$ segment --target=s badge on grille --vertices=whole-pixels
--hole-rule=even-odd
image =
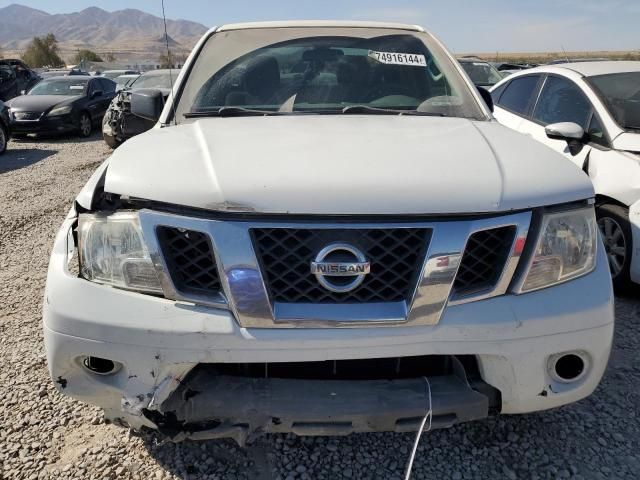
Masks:
[[[344,243],[334,243],[322,249],[311,263],[311,273],[315,275],[319,283],[326,289],[332,292],[339,293],[345,293],[353,290],[359,286],[364,280],[366,275],[370,273],[370,264],[363,253],[354,246]]]

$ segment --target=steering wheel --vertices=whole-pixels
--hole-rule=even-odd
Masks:
[[[369,90],[363,97],[369,102],[385,97],[395,95],[399,95],[410,97],[415,97],[414,92],[410,88],[405,85],[397,84],[387,84],[383,85],[378,85]]]

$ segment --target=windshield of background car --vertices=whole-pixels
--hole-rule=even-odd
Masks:
[[[123,87],[127,85],[132,83],[136,78],[137,77],[125,76],[127,75],[122,75],[114,79],[115,82],[118,87]]]
[[[45,79],[32,88],[28,95],[54,95],[77,96],[82,96],[86,91],[88,80],[68,79],[53,79],[47,80]]]
[[[615,120],[622,128],[636,131],[640,131],[640,72],[628,72],[587,77],[586,80],[598,94]]]
[[[491,86],[497,83],[503,78],[499,72],[490,64],[483,62],[461,62],[462,66],[474,84],[483,86]]]
[[[162,88],[171,89],[171,80],[176,81],[179,71],[172,72],[171,77],[168,72],[164,74],[142,75],[135,80],[130,86],[132,88]]]
[[[429,34],[398,29],[325,27],[304,28],[259,28],[220,32],[213,35],[204,44],[187,79],[177,105],[177,122],[184,121],[184,114],[213,113],[224,107],[237,107],[270,111],[297,112],[340,113],[343,108],[354,105],[390,109],[417,110],[441,115],[480,119],[487,118],[452,61]]]

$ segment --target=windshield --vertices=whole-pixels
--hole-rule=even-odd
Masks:
[[[318,113],[336,113],[351,105],[370,107],[365,113],[374,113],[380,109],[415,110],[442,115],[482,119],[486,118],[464,81],[449,58],[428,34],[403,30],[370,28],[264,28],[219,32],[208,39],[196,60],[177,105],[177,121],[185,121],[183,117],[214,112],[226,107],[285,113],[307,112]]]
[[[84,95],[89,80],[81,79],[82,80],[74,79],[52,79],[50,80],[43,80],[31,89],[28,95],[55,95],[78,96]]]
[[[114,80],[116,83],[117,87],[122,87],[132,83],[137,77],[125,75],[121,75]]]
[[[171,89],[171,80],[175,81],[178,75],[179,71],[176,70],[175,72],[171,72],[171,77],[169,72],[158,74],[156,73],[148,75],[142,75],[135,80],[130,86],[133,88],[162,88]]]
[[[471,62],[465,61],[460,63],[469,76],[473,83],[480,86],[491,86],[497,83],[503,78],[496,68],[489,64],[484,62]]]
[[[587,77],[586,80],[598,94],[615,120],[622,128],[630,130],[640,130],[640,72],[628,72]]]

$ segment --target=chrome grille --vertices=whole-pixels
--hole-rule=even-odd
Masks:
[[[469,295],[494,287],[503,271],[511,249],[516,232],[515,226],[507,226],[498,228],[479,231],[471,235],[467,243],[453,287],[453,296],[459,296]]]
[[[170,275],[177,290],[185,294],[211,294],[220,292],[221,285],[212,245],[207,234],[197,231],[161,226],[157,228],[158,240]]]
[[[437,325],[446,307],[502,295],[507,292],[519,262],[531,220],[531,211],[483,218],[437,219],[414,222],[350,223],[346,219],[321,223],[317,221],[220,219],[187,216],[142,209],[139,214],[145,240],[159,277],[165,298],[218,308],[229,308],[242,328],[350,328],[362,326],[421,325]],[[322,290],[321,303],[309,303],[309,298],[304,296],[294,304],[281,301],[294,292],[284,290],[282,296],[274,296],[274,280],[283,279],[288,287],[299,285],[288,281],[298,275],[308,280],[311,259],[326,245],[337,242],[352,243],[373,262],[393,258],[391,244],[402,245],[396,255],[402,259],[398,264],[386,263],[388,277],[374,284],[377,291],[354,290],[344,295]],[[513,248],[506,248],[507,241],[500,243],[507,251],[493,248],[485,231],[510,232]],[[304,270],[289,265],[287,258],[304,247],[308,250]],[[495,270],[481,272],[474,264],[497,253]],[[202,270],[212,277],[204,281],[197,275]],[[416,262],[408,261],[407,241]],[[375,245],[386,254],[376,253]],[[423,247],[416,256],[417,244]],[[363,282],[358,289],[370,284]]]
[[[289,303],[361,303],[405,301],[410,299],[422,268],[428,242],[429,230],[424,228],[358,229],[251,228],[254,245],[272,302]],[[346,242],[361,250],[371,265],[371,270],[360,286],[349,292],[337,293],[324,289],[310,271],[310,264],[321,249],[334,242]]]

